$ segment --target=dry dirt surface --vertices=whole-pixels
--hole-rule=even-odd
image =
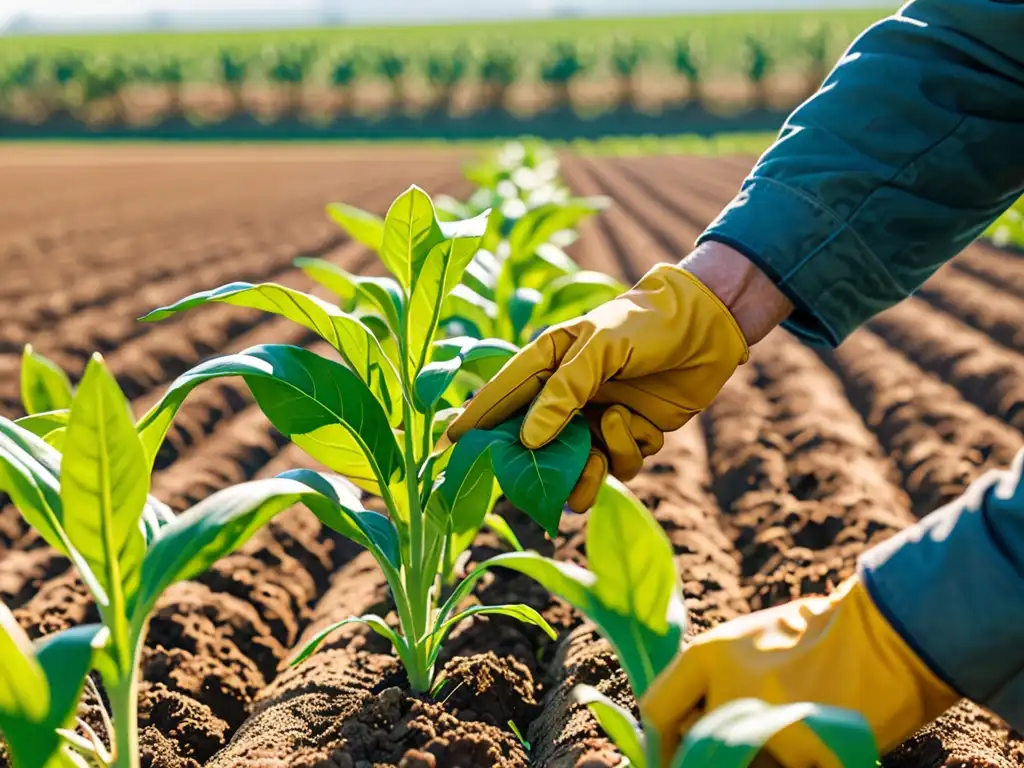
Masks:
[[[1021,257],[976,244],[933,279],[919,295],[868,324],[833,354],[816,353],[779,331],[763,342],[706,413],[677,434],[631,485],[664,525],[676,549],[694,633],[732,617],[807,594],[826,593],[852,572],[859,553],[956,496],[986,468],[1005,466],[1024,441],[1024,289]],[[631,707],[628,687],[608,648],[580,616],[522,576],[482,580],[475,596],[483,603],[527,601],[561,631],[559,642],[502,617],[474,619],[455,633],[446,658],[447,685],[436,700],[412,696],[379,639],[355,628],[343,630],[305,665],[284,668],[290,650],[331,621],[375,608],[388,612],[383,584],[371,560],[300,510],[283,513],[244,547],[195,581],[169,589],[154,615],[146,652],[140,719],[145,766],[157,768],[516,766],[613,766],[620,759],[587,712],[571,702],[572,685],[587,682]],[[379,212],[411,182],[433,193],[464,195],[470,190],[458,171],[470,153],[447,150],[323,148],[10,148],[0,151],[0,408],[7,417],[20,415],[17,380],[21,348],[28,341],[77,376],[92,351],[102,352],[141,415],[174,376],[210,355],[271,341],[313,346],[313,336],[285,321],[220,304],[149,326],[134,319],[152,307],[232,280],[273,281],[313,289],[291,262],[297,255],[322,255],[358,273],[380,272],[374,256],[345,237],[322,213],[326,201],[345,201]],[[751,164],[751,158],[566,159],[565,178],[580,194],[610,194],[616,205],[586,226],[573,251],[580,263],[634,280],[654,262],[679,258],[734,191]],[[153,491],[179,511],[221,487],[304,464],[306,457],[271,429],[239,382],[199,389],[182,409],[158,462]],[[0,512],[0,596],[30,633],[39,637],[96,615],[75,573],[7,505]],[[1024,765],[1024,738],[978,706],[962,702],[884,759],[889,768]],[[581,563],[586,516],[567,516],[553,542],[508,509],[507,513],[525,546]],[[499,543],[484,534],[472,552],[477,561],[496,551]]]

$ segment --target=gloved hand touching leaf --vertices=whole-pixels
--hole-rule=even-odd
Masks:
[[[639,472],[644,458],[659,451],[666,433],[678,429],[709,404],[738,366],[747,361],[749,345],[737,319],[695,272],[677,265],[661,264],[651,269],[632,289],[579,318],[550,327],[508,361],[450,425],[448,435],[454,442],[471,429],[494,427],[529,405],[520,436],[524,445],[534,450],[552,441],[576,413],[585,413],[595,435],[593,451],[567,504],[578,513],[590,508],[608,471],[621,480],[629,480]]]

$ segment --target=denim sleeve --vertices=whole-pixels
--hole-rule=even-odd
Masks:
[[[1018,730],[1024,729],[1024,450],[1020,451],[1010,470],[990,472],[974,482],[962,497],[862,555],[858,570],[877,608],[936,675],[962,695],[994,711]]]
[[[774,145],[762,156],[733,201],[698,239],[722,241],[747,255],[778,284],[797,309],[784,325],[807,342],[834,346],[865,321],[913,293],[939,267],[964,248],[1024,191],[1024,3],[1019,0],[911,0],[896,14],[873,25],[850,46],[817,93],[791,114]]]

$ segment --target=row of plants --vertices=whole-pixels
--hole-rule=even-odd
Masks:
[[[291,664],[301,664],[340,625],[359,621],[388,640],[415,693],[438,696],[437,660],[449,632],[467,616],[499,613],[556,633],[536,609],[518,604],[463,606],[483,573],[503,569],[525,574],[578,609],[611,643],[638,698],[683,646],[687,621],[680,580],[669,540],[649,511],[624,486],[609,478],[589,515],[587,534],[588,569],[523,550],[494,505],[502,495],[554,537],[568,496],[592,448],[589,426],[578,416],[553,443],[533,452],[518,442],[520,415],[493,429],[472,431],[451,447],[445,429],[467,399],[542,328],[586,312],[624,289],[613,277],[582,269],[566,253],[581,221],[607,207],[607,199],[575,197],[559,180],[557,159],[545,148],[512,144],[466,172],[479,188],[466,200],[436,199],[414,185],[395,200],[384,217],[339,202],[327,212],[352,238],[378,253],[386,276],[353,275],[324,259],[299,259],[298,265],[337,297],[336,303],[280,284],[235,282],[188,296],[141,318],[150,323],[216,302],[248,307],[291,319],[319,336],[326,352],[272,342],[208,359],[175,379],[157,403],[138,420],[100,355],[92,356],[76,388],[59,368],[27,346],[22,365],[23,418],[0,418],[0,487],[43,538],[71,561],[96,604],[100,621],[30,642],[7,609],[0,610],[0,724],[14,768],[140,765],[137,713],[140,656],[154,604],[172,583],[192,578],[241,545],[280,511],[301,503],[324,524],[371,552],[387,583],[398,622],[367,614],[336,623],[294,653]],[[154,460],[176,414],[195,387],[227,377],[241,377],[269,422],[328,472],[302,468],[221,490],[178,516],[149,492]],[[870,728],[858,715],[809,704],[776,707],[746,699],[711,711],[691,730],[669,764],[678,768],[747,766],[771,735],[799,720],[816,730],[846,767],[871,764],[876,755]],[[631,710],[582,685],[576,692],[632,766],[663,765],[662,746]],[[504,537],[510,549],[465,571],[466,552],[483,525]],[[78,715],[84,689],[108,704],[101,736]],[[366,508],[367,495],[378,498],[386,514]]]
[[[256,85],[272,89],[282,106],[292,112],[302,110],[308,89],[330,90],[334,97],[328,109],[339,114],[351,109],[357,88],[367,84],[387,84],[392,108],[401,108],[412,95],[436,108],[450,108],[459,88],[467,83],[480,84],[479,108],[502,108],[507,102],[509,89],[522,82],[539,82],[548,87],[552,101],[560,106],[571,104],[570,86],[586,78],[615,81],[618,102],[629,105],[636,101],[639,79],[644,73],[669,72],[684,84],[687,98],[699,102],[705,98],[708,69],[708,45],[700,35],[692,34],[666,42],[620,37],[597,43],[563,39],[540,51],[511,45],[431,47],[424,51],[365,46],[330,48],[312,43],[267,46],[253,50],[227,46],[213,54],[99,54],[69,51],[50,56],[32,53],[0,62],[0,109],[13,113],[22,109],[36,112],[81,111],[98,104],[108,104],[124,117],[124,100],[135,87],[157,89],[163,93],[162,113],[170,117],[184,114],[188,108],[182,93],[191,83],[217,84],[228,96],[232,113],[247,112],[246,87]],[[752,103],[766,105],[770,80],[781,57],[766,40],[750,34],[739,42],[746,54],[741,76],[748,81]],[[799,40],[808,93],[817,88],[838,52],[828,27],[819,25]]]

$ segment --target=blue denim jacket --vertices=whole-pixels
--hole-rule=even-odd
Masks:
[[[698,239],[722,241],[745,254],[775,281],[797,308],[784,325],[808,343],[836,346],[863,322],[913,293],[932,273],[971,242],[1024,191],[1024,0],[912,0],[894,15],[872,26],[851,45],[816,95],[792,113],[774,145],[760,158],[735,199]],[[961,693],[998,713],[1020,730],[1024,726],[1024,451],[1010,470],[983,477],[963,497],[861,557],[860,572],[878,607],[936,674]]]

